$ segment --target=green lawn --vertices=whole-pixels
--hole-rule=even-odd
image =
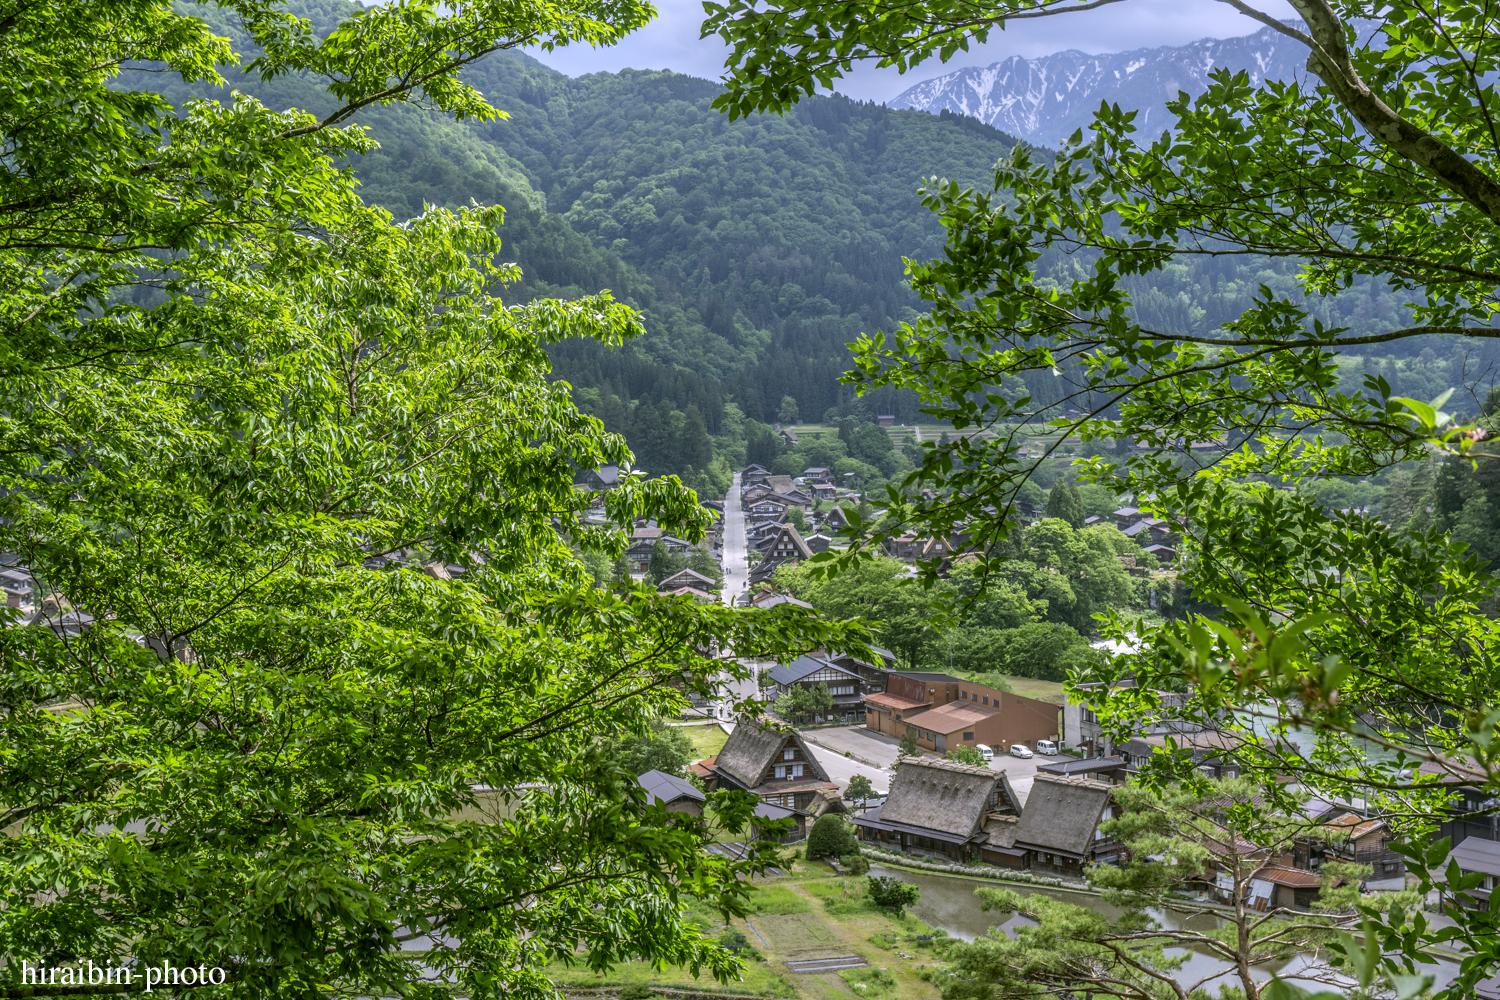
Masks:
[[[620,964],[601,976],[582,966],[568,967],[559,962],[550,963],[546,970],[547,977],[558,987],[589,988],[623,986],[636,983],[689,990],[729,992],[767,997],[795,997],[796,993],[789,982],[766,961],[759,958],[749,958],[739,980],[724,984],[718,982],[709,975],[694,977],[688,969],[672,966],[657,970],[645,962],[631,962]]]
[[[717,755],[723,747],[729,736],[716,724],[680,727],[694,745],[695,754],[698,759]]]
[[[1002,675],[1013,693],[1053,704],[1062,705],[1066,700],[1062,684],[1058,682],[1006,675]],[[984,683],[986,677],[993,676],[955,669],[951,673],[964,679],[977,683]]]
[[[751,908],[755,913],[784,915],[809,912],[812,908],[805,897],[794,892],[785,885],[769,882],[758,885],[751,898]]]

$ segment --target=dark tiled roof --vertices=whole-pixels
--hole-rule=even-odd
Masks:
[[[1066,776],[1118,769],[1125,766],[1123,758],[1118,756],[1078,759],[1065,759],[1043,763],[1037,766],[1037,772]]]
[[[1452,850],[1450,857],[1457,862],[1462,869],[1496,875],[1500,875],[1500,843],[1469,837]]]
[[[685,797],[700,802],[706,802],[706,795],[686,780],[654,769],[637,776],[637,781],[647,791],[648,795],[667,803]]]
[[[829,669],[834,670],[857,681],[859,676],[825,660],[816,659],[810,656],[804,655],[788,664],[778,664],[768,674],[776,683],[784,685],[795,683],[820,670]]]

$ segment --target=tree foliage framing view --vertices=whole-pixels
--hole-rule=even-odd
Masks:
[[[572,336],[616,346],[641,331],[636,315],[605,295],[504,307],[496,295],[518,272],[497,262],[501,206],[431,211],[404,223],[360,202],[345,158],[374,148],[357,121],[362,109],[406,100],[479,121],[502,115],[455,74],[483,54],[519,45],[610,44],[653,16],[645,3],[505,0],[377,5],[321,36],[270,0],[225,0],[199,9],[158,0],[43,0],[0,9],[0,548],[27,564],[48,596],[35,623],[1,610],[0,950],[18,963],[200,961],[229,970],[224,997],[447,996],[452,985],[475,997],[552,995],[542,967],[552,959],[603,967],[633,957],[731,976],[741,960],[684,920],[684,893],[725,914],[741,911],[757,854],[738,864],[702,851],[708,825],[654,805],[604,746],[715,691],[730,662],[703,652],[720,647],[775,658],[854,638],[794,608],[749,614],[635,590],[597,590],[569,547],[619,556],[636,517],[651,516],[684,539],[702,539],[707,515],[674,478],[612,491],[607,526],[581,529],[573,470],[629,460],[628,449],[551,382],[545,345]],[[212,83],[237,58],[206,17],[255,39],[260,74],[321,79],[333,111],[273,111],[250,98],[174,105],[154,93],[111,87],[130,66]],[[710,803],[718,827],[745,829],[754,801],[726,793]]]
[[[893,495],[885,534],[969,532],[981,551],[997,551],[1021,521],[1013,501],[1039,459],[1022,450],[1021,429],[1047,422],[1061,439],[1114,444],[1086,459],[1086,473],[1179,525],[1187,552],[1182,579],[1221,615],[1151,627],[1112,616],[1106,632],[1137,649],[1072,677],[1104,683],[1091,696],[1103,722],[1124,739],[1148,716],[1171,716],[1229,731],[1246,775],[1261,782],[1269,813],[1293,808],[1276,776],[1292,774],[1303,790],[1368,799],[1410,836],[1421,887],[1460,888],[1435,869],[1447,851],[1426,842],[1462,784],[1500,791],[1500,681],[1492,607],[1497,581],[1461,543],[1431,527],[1400,528],[1351,512],[1328,512],[1295,485],[1366,474],[1435,453],[1487,464],[1500,454],[1432,401],[1400,397],[1374,372],[1352,393],[1336,386],[1340,350],[1413,338],[1495,338],[1500,278],[1500,136],[1493,80],[1500,58],[1494,11],[1481,4],[1290,0],[1302,23],[1283,23],[1245,0],[1226,3],[1308,48],[1306,81],[1251,86],[1246,74],[1219,71],[1204,96],[1168,102],[1176,124],[1159,137],[1136,136],[1130,113],[1108,106],[1049,163],[1022,147],[996,166],[993,187],[973,191],[933,177],[925,197],[949,231],[945,258],[909,264],[913,284],[932,310],[918,321],[859,340],[853,385],[915,389],[935,419],[998,432],[928,445],[907,487],[932,487],[926,498]],[[729,87],[717,104],[734,116],[785,109],[867,58],[904,70],[958,52],[1015,19],[1087,14],[1103,3],[1078,0],[916,4],[729,0],[710,7],[704,30],[731,44]],[[1128,289],[1178,259],[1218,256],[1288,259],[1299,268],[1302,295],[1263,290],[1254,305],[1208,334],[1141,323]],[[1494,914],[1450,906],[1454,926],[1437,932],[1406,911],[1366,914],[1389,938],[1383,973],[1409,987],[1430,944],[1461,940],[1468,954],[1444,997],[1462,998],[1500,962]],[[1316,303],[1359,278],[1400,291],[1410,318],[1358,337],[1320,321]],[[1187,749],[1154,757],[1146,782],[1197,782]],[[1041,370],[1070,382],[1052,407],[1033,406],[1022,376]],[[1076,254],[1072,278],[1040,281],[1033,263],[1057,246]],[[1152,691],[1184,689],[1193,691],[1181,709],[1161,706]],[[1227,444],[1217,461],[1194,461],[1194,444]],[[1138,685],[1112,692],[1107,684],[1130,674]]]

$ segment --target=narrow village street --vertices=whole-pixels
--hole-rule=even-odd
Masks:
[[[740,473],[736,472],[733,478],[733,483],[724,503],[724,515],[722,565],[725,578],[722,592],[725,603],[732,606],[738,603],[741,595],[749,589],[749,570],[746,531],[740,493]]]

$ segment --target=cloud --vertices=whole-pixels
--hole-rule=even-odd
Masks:
[[[932,60],[903,75],[870,64],[860,65],[834,88],[856,99],[886,101],[917,82],[966,66],[985,66],[1012,56],[1035,57],[1073,48],[1093,54],[1183,44],[1205,37],[1233,37],[1254,33],[1262,26],[1216,0],[1137,0],[1093,11],[1011,23],[1006,30],[993,33],[990,42],[956,54],[946,65]],[[578,45],[549,53],[532,51],[534,58],[568,76],[625,69],[667,69],[693,76],[717,80],[721,76],[728,49],[718,38],[698,39],[703,13],[699,0],[658,0],[659,18],[615,47],[596,49]],[[1295,15],[1283,0],[1260,7],[1273,16],[1289,18]]]

